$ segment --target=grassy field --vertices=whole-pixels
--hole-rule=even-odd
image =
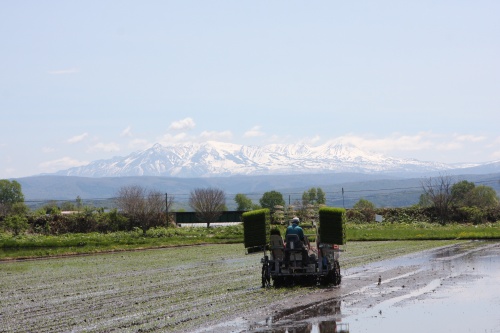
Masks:
[[[190,228],[162,228],[150,229],[145,234],[139,229],[129,232],[100,233],[66,234],[55,236],[50,235],[30,234],[15,236],[0,233],[0,260],[22,258],[48,257],[75,254],[85,254],[153,248],[157,248],[200,244],[241,243],[243,239],[243,226],[227,226],[229,227],[207,228],[202,227]]]
[[[500,239],[500,223],[487,223],[478,225],[468,224],[449,224],[445,225],[425,223],[384,223],[362,224],[349,224],[347,231],[349,240],[363,241],[386,240],[410,240],[465,239]]]
[[[211,228],[200,227],[186,228],[158,228],[148,230],[145,234],[139,229],[130,232],[71,234],[52,236],[36,234],[28,234],[15,236],[5,233],[0,233],[0,260],[45,257],[75,254],[89,254],[93,253],[155,248],[202,244],[243,243],[243,229],[241,225],[234,226]],[[475,225],[465,224],[451,224],[443,226],[438,224],[422,223],[382,223],[360,224],[347,223],[347,238],[349,242],[356,241],[407,240],[443,240],[488,239],[500,239],[500,223]],[[313,233],[312,229],[305,229],[306,234]],[[285,227],[283,226],[280,231],[284,234]]]

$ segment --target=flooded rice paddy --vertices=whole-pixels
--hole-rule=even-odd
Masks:
[[[241,328],[240,332],[307,333],[345,332],[357,333],[362,332],[500,332],[500,243],[492,242],[475,242],[401,257],[352,268],[346,271],[341,287],[334,289],[314,304],[287,309]]]
[[[246,255],[241,244],[200,246],[13,262],[0,262],[0,332],[290,332],[418,332],[500,332],[499,259],[500,243],[488,242],[369,242],[351,243],[341,258],[343,279],[340,288],[324,287],[260,288],[260,254]]]

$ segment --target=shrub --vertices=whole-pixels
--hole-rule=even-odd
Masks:
[[[383,216],[385,222],[392,223],[407,223],[428,222],[432,221],[433,212],[433,208],[413,207],[408,207],[406,208],[381,208],[376,210],[376,213]]]
[[[26,217],[18,215],[8,215],[3,221],[3,226],[6,231],[10,231],[11,232],[16,236],[26,231],[29,227],[29,225]]]
[[[122,214],[118,213],[117,209],[114,209],[109,212],[101,214],[98,223],[98,230],[101,232],[127,231],[131,229],[130,222],[128,218]]]
[[[358,224],[361,223],[366,223],[366,220],[364,215],[359,211],[354,209],[351,209],[346,211],[346,217],[350,222]]]
[[[471,222],[474,224],[480,224],[486,221],[486,215],[482,210],[477,207],[460,207],[458,210],[463,214],[464,218],[464,222]]]

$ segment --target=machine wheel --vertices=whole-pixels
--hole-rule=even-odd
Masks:
[[[341,281],[340,266],[339,262],[335,260],[332,265],[326,276],[321,277],[320,276],[319,283],[324,286],[331,285],[337,286],[341,284]]]
[[[341,278],[340,265],[338,261],[336,260],[335,259],[331,279],[331,281],[335,287],[341,284]]]
[[[270,287],[270,278],[269,265],[267,261],[267,260],[263,263],[262,270],[262,288],[265,288]]]

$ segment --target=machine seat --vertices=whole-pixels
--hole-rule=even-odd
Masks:
[[[303,248],[303,245],[298,236],[299,235],[293,234],[286,236],[286,249],[289,250],[299,250]]]
[[[279,235],[271,235],[270,238],[270,248],[272,255],[273,260],[283,261],[285,256],[283,240],[281,236]]]

